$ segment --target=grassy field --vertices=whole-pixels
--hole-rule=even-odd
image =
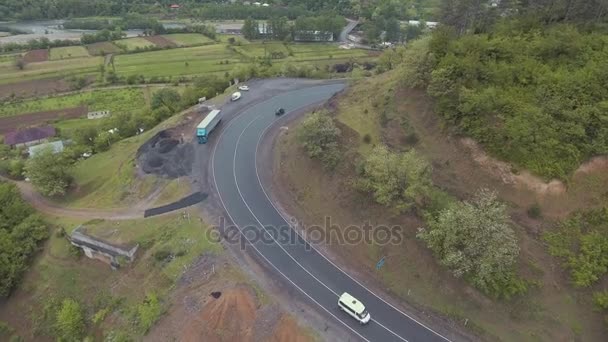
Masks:
[[[155,46],[154,44],[143,38],[139,37],[133,37],[135,38],[130,38],[118,40],[114,42],[116,45],[121,46],[125,46],[127,50],[131,51],[136,49],[137,48],[144,48],[148,47]]]
[[[87,57],[89,56],[89,52],[85,47],[81,46],[71,46],[67,47],[62,47],[52,48],[50,52],[50,60],[58,60],[70,58]]]
[[[0,116],[9,116],[32,112],[42,111],[87,105],[90,111],[103,110],[109,110],[112,112],[120,112],[138,109],[145,106],[145,100],[142,88],[126,88],[122,89],[103,89],[62,96],[44,98],[12,103],[0,107]]]
[[[360,60],[375,59],[367,51],[356,49],[347,50],[339,49],[336,45],[315,43],[307,44],[291,44],[287,46],[277,42],[270,42],[266,44],[261,42],[249,43],[241,38],[228,35],[219,35],[220,43],[194,47],[188,47],[115,56],[114,65],[118,74],[122,76],[127,76],[137,74],[147,77],[192,76],[210,73],[221,74],[231,70],[239,63],[249,63],[253,57],[263,57],[265,53],[269,56],[272,51],[281,52],[284,58],[272,60],[279,69],[281,64],[287,62],[304,63],[313,63],[320,66],[347,61],[353,58]],[[9,83],[42,78],[88,75],[99,75],[99,69],[104,60],[102,56],[72,58],[69,63],[58,60],[44,62],[27,65],[25,70],[18,70],[11,61],[0,62],[0,72],[3,76],[0,83]],[[129,49],[151,45],[148,41],[142,38],[131,38],[118,41],[117,43],[127,43]],[[168,35],[180,37],[186,42],[201,38],[196,35],[188,34],[184,35]],[[226,42],[231,36],[242,42],[243,45],[230,47]],[[100,53],[96,50],[90,53]]]
[[[45,310],[57,310],[57,302],[65,298],[76,299],[83,307],[89,331],[108,332],[113,330],[126,332],[138,341],[145,333],[139,308],[147,295],[154,294],[160,298],[163,312],[166,308],[168,295],[187,266],[202,254],[219,255],[222,251],[221,246],[207,239],[205,232],[209,227],[198,219],[195,212],[190,212],[190,221],[180,214],[168,215],[155,218],[123,221],[88,221],[49,217],[55,228],[44,250],[33,265],[20,288],[28,290],[12,297],[4,306],[4,311],[30,313],[22,316],[22,321],[11,321],[20,327],[22,332],[27,332],[27,339],[51,335],[54,313],[47,317],[43,314]],[[118,271],[112,271],[108,265],[98,261],[90,260],[74,251],[67,239],[54,233],[62,228],[69,232],[83,222],[91,233],[113,241],[122,240],[141,244],[135,262],[126,265]],[[171,253],[177,256],[169,260],[156,258],[162,253]]]
[[[100,55],[112,53],[116,53],[121,52],[121,49],[117,46],[115,45],[111,42],[97,42],[99,43],[95,43],[87,45],[87,48],[90,54],[96,56],[96,55]]]
[[[0,84],[6,84],[29,80],[56,77],[62,77],[76,75],[89,75],[97,73],[100,65],[103,63],[103,57],[82,57],[70,59],[69,64],[62,60],[49,61],[31,64],[26,65],[25,70],[20,70],[14,66],[14,64],[10,62],[0,64]]]
[[[183,188],[183,184],[171,184],[176,181],[169,182],[150,175],[143,177],[135,177],[135,163],[136,153],[140,146],[158,132],[164,129],[175,126],[184,116],[177,115],[170,118],[147,132],[118,142],[112,145],[109,151],[95,155],[77,163],[72,173],[77,189],[71,192],[60,201],[61,205],[78,208],[111,208],[126,207],[140,201],[152,192],[155,186],[168,185],[160,199],[170,202],[182,197],[186,192]]]
[[[212,40],[206,37],[201,34],[193,33],[185,33],[183,34],[176,34],[164,35],[162,36],[174,42],[180,46],[190,46],[204,44],[213,42]]]

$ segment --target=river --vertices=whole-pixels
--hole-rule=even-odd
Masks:
[[[94,30],[63,29],[61,26],[65,20],[49,20],[45,21],[8,22],[0,22],[0,26],[12,28],[21,31],[29,32],[31,33],[0,37],[0,44],[4,44],[13,42],[22,44],[32,39],[37,39],[42,37],[46,37],[50,40],[54,40],[58,39],[62,40],[66,39],[75,40],[79,40],[83,33],[93,33],[97,31]],[[143,30],[125,30],[127,37],[134,37],[143,34]],[[186,25],[179,23],[162,23],[167,28],[172,28],[183,27]]]

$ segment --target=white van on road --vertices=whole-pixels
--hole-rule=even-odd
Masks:
[[[347,312],[351,316],[357,320],[358,320],[360,324],[364,324],[368,323],[371,319],[371,315],[367,311],[362,303],[351,295],[345,292],[339,297],[338,304],[340,310]]]

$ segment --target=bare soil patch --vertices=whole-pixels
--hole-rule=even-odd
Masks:
[[[36,50],[32,50],[26,53],[23,58],[24,62],[28,63],[48,61],[49,57],[49,50],[47,49],[40,49]]]
[[[164,37],[160,36],[147,36],[143,38],[145,39],[159,47],[177,47],[178,45],[174,42]]]
[[[81,117],[86,115],[88,111],[88,106],[80,106],[78,107],[67,108],[56,110],[29,113],[15,116],[4,117],[0,118],[0,135],[14,130],[20,128],[48,123],[60,119],[71,119]]]
[[[70,91],[71,89],[70,84],[65,79],[59,78],[51,78],[47,79],[33,80],[7,84],[0,84],[0,100],[25,98],[43,96]],[[90,84],[95,76],[88,78],[87,82]]]
[[[304,329],[298,325],[294,319],[283,311],[275,304],[266,302],[260,299],[253,286],[245,282],[241,273],[223,256],[203,255],[188,270],[179,281],[168,312],[153,328],[144,340],[153,341],[162,341],[173,340],[189,342],[208,341],[212,342],[219,341],[251,342],[264,341],[288,342],[293,341],[304,342],[312,340]]]

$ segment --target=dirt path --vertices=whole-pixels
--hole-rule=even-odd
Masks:
[[[151,203],[154,199],[149,197],[152,196],[158,196],[162,190],[162,187],[153,192],[150,196],[144,200],[139,204],[134,205],[127,209],[116,209],[110,210],[79,208],[68,208],[59,206],[48,199],[44,197],[34,190],[31,184],[23,181],[17,181],[11,180],[1,175],[0,180],[10,182],[16,185],[19,189],[23,198],[37,210],[49,215],[76,218],[119,220],[143,218],[144,207],[147,203]]]

